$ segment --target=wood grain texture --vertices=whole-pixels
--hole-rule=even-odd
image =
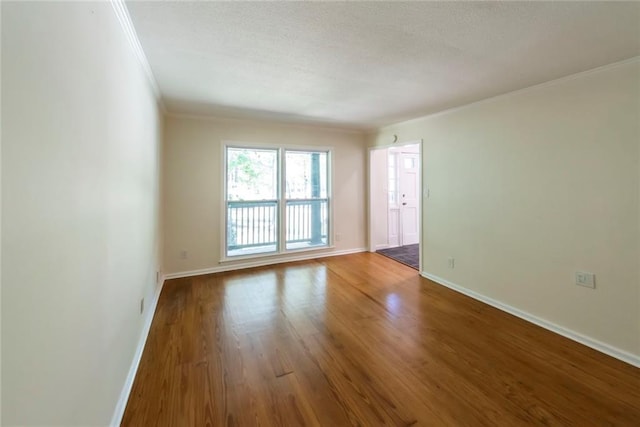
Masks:
[[[567,426],[640,426],[640,370],[418,276],[417,271],[379,255],[365,253],[167,281],[164,286],[122,424],[126,426],[410,426],[509,426],[532,425]]]

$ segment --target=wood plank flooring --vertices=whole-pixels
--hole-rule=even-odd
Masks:
[[[382,426],[509,426],[532,425],[567,426],[640,426],[640,370],[417,276],[417,271],[377,254],[364,253],[169,281],[164,286],[122,424],[126,426]]]

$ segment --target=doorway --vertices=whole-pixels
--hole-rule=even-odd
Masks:
[[[421,196],[421,151],[422,141],[413,141],[396,146],[371,148],[369,154],[369,250],[396,260],[420,271],[421,252],[420,248]]]

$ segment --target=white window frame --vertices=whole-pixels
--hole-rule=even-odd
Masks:
[[[329,146],[322,146],[282,144],[252,143],[235,141],[222,141],[221,147],[222,151],[221,157],[222,161],[221,170],[222,196],[220,212],[220,227],[221,245],[220,250],[221,256],[220,263],[250,259],[274,257],[303,252],[322,251],[334,249],[333,231],[334,227],[333,190],[334,172],[333,167],[334,161],[333,156],[334,148]],[[227,256],[227,203],[228,199],[227,176],[227,154],[228,148],[277,150],[278,154],[277,171],[278,188],[276,189],[278,204],[277,244],[275,252],[261,253],[232,256]],[[285,195],[286,177],[286,166],[285,157],[287,151],[314,152],[327,152],[327,204],[328,212],[327,245],[306,248],[286,249],[286,199]]]

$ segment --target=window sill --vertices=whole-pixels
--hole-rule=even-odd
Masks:
[[[288,250],[283,252],[260,253],[249,255],[245,255],[230,257],[224,257],[219,260],[219,263],[228,263],[236,261],[250,260],[254,260],[277,257],[284,257],[288,255],[317,251],[318,252],[335,249],[335,245],[330,245],[326,246],[323,246],[307,248],[295,249]]]

